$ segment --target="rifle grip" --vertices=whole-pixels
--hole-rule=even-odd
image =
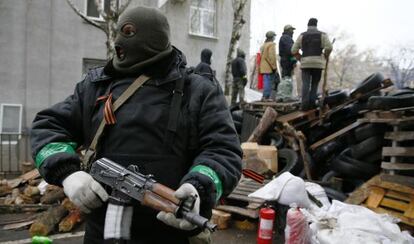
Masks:
[[[174,195],[175,191],[168,187],[159,183],[156,183],[152,185],[152,192],[153,192],[162,197],[168,200],[177,205],[180,205],[180,200],[175,197]]]
[[[175,214],[178,209],[178,206],[172,202],[150,191],[146,191],[143,198],[142,205],[146,206],[159,211],[169,212]]]

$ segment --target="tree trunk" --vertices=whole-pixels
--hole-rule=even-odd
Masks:
[[[45,195],[41,198],[40,202],[43,204],[49,204],[56,203],[62,200],[66,197],[64,193],[63,188],[57,187],[49,191],[46,191]]]
[[[233,0],[233,22],[232,33],[230,41],[229,50],[227,55],[227,59],[225,73],[225,84],[224,91],[225,95],[229,95],[230,91],[231,67],[231,61],[233,60],[235,51],[240,39],[241,35],[241,30],[244,24],[245,24],[245,20],[243,19],[245,6],[246,6],[247,0]]]
[[[277,113],[272,107],[267,107],[264,114],[261,119],[259,123],[252,133],[247,141],[248,142],[256,142],[260,144],[261,141],[263,137],[271,127],[274,123],[278,114]]]

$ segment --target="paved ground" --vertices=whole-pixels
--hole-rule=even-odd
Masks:
[[[256,230],[240,230],[233,227],[232,228],[224,230],[217,231],[212,235],[213,243],[224,244],[245,244],[256,243]],[[31,243],[29,234],[27,229],[13,230],[3,230],[2,226],[0,226],[0,244],[8,243],[12,244]],[[74,233],[77,237],[69,237],[70,234],[63,234],[51,235],[52,239],[54,239],[53,244],[61,244],[82,243],[83,237],[82,233],[83,227],[79,226]],[[22,219],[26,218],[29,219],[32,215],[22,214],[18,215],[14,214],[15,215],[0,215],[0,222],[6,221],[10,221],[14,219]],[[280,236],[275,236],[273,243],[283,243],[283,242]]]

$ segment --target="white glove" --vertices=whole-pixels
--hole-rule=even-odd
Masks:
[[[174,194],[176,198],[181,199],[179,200],[185,201],[189,196],[193,196],[196,198],[193,209],[190,211],[197,214],[199,214],[200,206],[200,198],[198,193],[196,189],[192,184],[188,183],[185,183],[179,187]],[[176,218],[174,214],[162,211],[158,213],[157,218],[158,219],[166,224],[174,227],[178,229],[187,230],[192,230],[196,228],[197,227],[186,220],[181,218]]]
[[[94,180],[92,176],[87,173],[83,171],[78,171],[71,174],[64,179],[62,183],[64,191],[67,197],[82,211],[86,213],[90,213],[91,209],[101,206],[103,202],[107,201],[108,195],[104,188],[96,181]]]

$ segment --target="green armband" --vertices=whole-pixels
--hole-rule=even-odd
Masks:
[[[197,172],[201,174],[205,175],[210,178],[213,182],[215,186],[216,190],[216,200],[217,202],[220,198],[223,192],[222,185],[222,183],[219,177],[215,171],[208,167],[204,165],[198,165],[193,168],[192,168],[190,172]]]
[[[36,156],[35,163],[37,168],[39,168],[42,164],[46,158],[57,153],[66,152],[66,153],[75,154],[75,150],[77,146],[78,145],[74,142],[67,142],[69,143],[61,142],[54,142],[48,144],[41,149]]]

